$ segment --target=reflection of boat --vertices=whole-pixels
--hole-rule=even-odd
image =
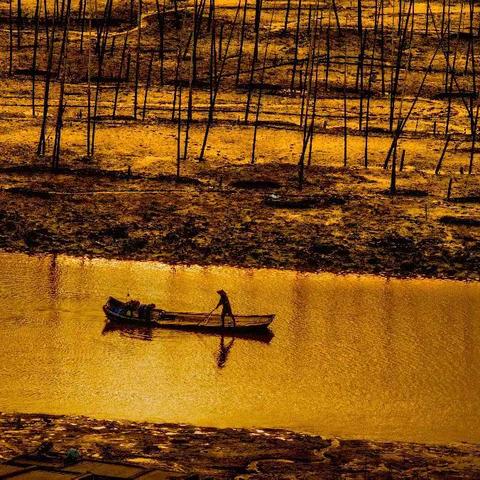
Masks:
[[[106,323],[102,331],[102,335],[105,335],[111,332],[118,332],[122,336],[128,337],[141,340],[151,341],[153,337],[153,330],[151,327],[134,324],[132,325],[115,323],[113,322],[106,322]]]
[[[265,331],[274,318],[274,314],[264,315],[235,315],[236,324],[234,326],[231,320],[228,316],[225,320],[225,324],[222,328],[221,319],[219,314],[181,312],[174,312],[161,310],[149,305],[145,306],[138,306],[138,302],[133,302],[134,308],[132,308],[132,302],[123,302],[112,297],[111,296],[103,307],[105,314],[110,321],[120,323],[134,324],[143,326],[201,331],[238,332],[250,332]]]

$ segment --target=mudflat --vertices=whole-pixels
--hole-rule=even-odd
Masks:
[[[479,446],[465,443],[448,445],[431,445],[397,442],[384,442],[361,440],[329,439],[274,429],[221,429],[196,427],[188,425],[143,423],[103,420],[79,417],[2,413],[0,417],[0,459],[5,461],[17,455],[34,451],[45,440],[51,441],[56,451],[65,452],[70,448],[76,448],[84,456],[108,460],[133,462],[133,464],[198,475],[201,479],[264,479],[268,478],[285,479],[294,477],[301,479],[324,478],[450,478],[474,479],[480,477]]]

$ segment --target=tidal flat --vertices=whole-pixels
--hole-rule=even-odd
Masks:
[[[443,445],[339,439],[329,439],[277,429],[229,429],[201,428],[189,425],[144,423],[121,421],[99,420],[78,416],[59,416],[12,413],[2,413],[0,417],[0,459],[5,461],[24,453],[33,452],[45,441],[52,441],[55,451],[64,452],[75,447],[83,456],[100,459],[130,462],[197,476],[192,478],[249,480],[262,479],[394,479],[480,479],[480,446],[466,443]]]

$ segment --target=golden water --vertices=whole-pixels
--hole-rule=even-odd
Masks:
[[[303,274],[271,270],[246,270],[231,268],[170,267],[158,264],[0,254],[1,327],[0,332],[0,410],[9,411],[81,414],[98,417],[192,423],[202,425],[246,427],[283,427],[327,435],[383,439],[443,442],[480,440],[480,285],[448,281],[414,280],[388,280],[376,277]],[[109,294],[124,298],[127,294],[166,309],[209,311],[217,302],[215,291],[222,287],[229,293],[235,312],[277,313],[272,328],[275,337],[261,341],[241,338],[222,340],[219,336],[160,330],[104,330],[105,322],[101,307]]]

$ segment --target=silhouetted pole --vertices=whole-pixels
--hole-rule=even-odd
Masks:
[[[248,4],[248,0],[244,0],[243,16],[241,29],[240,36],[239,51],[238,56],[236,76],[235,85],[238,87],[241,70],[243,50],[244,41],[246,24],[246,19]]]
[[[123,69],[126,55],[128,40],[128,30],[125,35],[124,42],[122,50],[121,59],[118,72],[113,105],[112,117],[115,118],[116,116],[117,105],[120,87],[123,80]],[[128,76],[126,80],[128,83]]]
[[[39,40],[39,28],[40,4],[40,0],[36,0],[35,15],[34,19],[35,21],[34,40],[33,48],[32,67],[32,116],[34,117],[36,116],[35,103],[36,80],[37,62],[37,55]]]
[[[134,119],[137,119],[138,99],[138,87],[140,72],[140,62],[141,40],[141,31],[142,9],[142,0],[138,0],[138,9],[137,32],[136,59],[135,68],[135,74],[134,97]]]
[[[248,87],[247,97],[244,122],[248,124],[248,119],[250,111],[250,106],[253,87],[254,74],[257,62],[258,56],[259,43],[260,27],[260,23],[262,8],[262,4],[263,0],[255,0],[255,12],[254,31],[255,35],[253,55],[252,58],[250,72]]]

